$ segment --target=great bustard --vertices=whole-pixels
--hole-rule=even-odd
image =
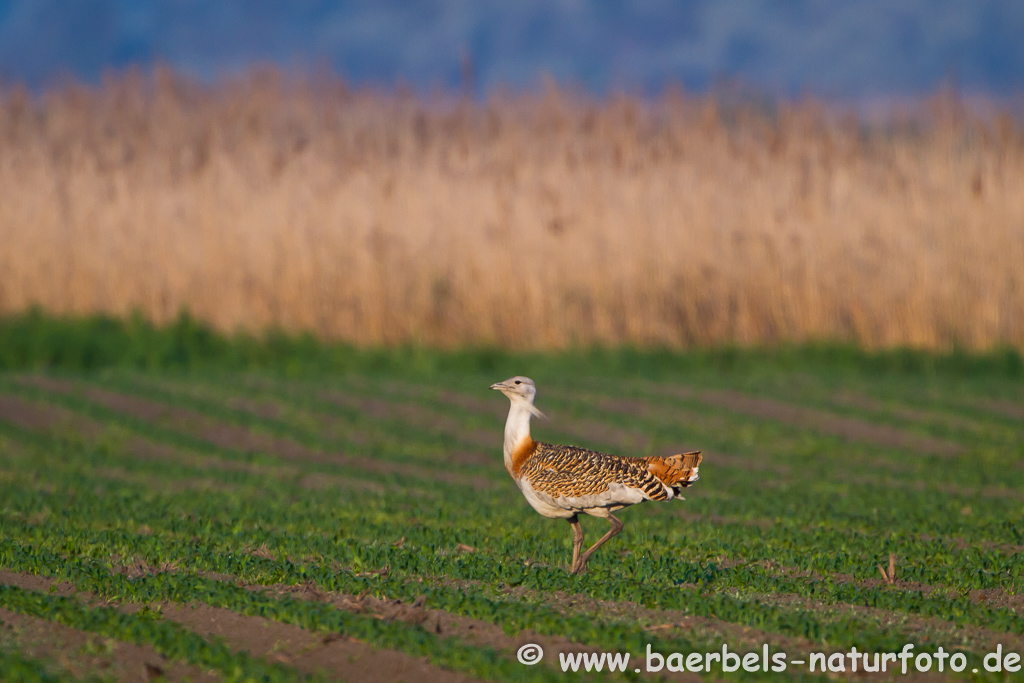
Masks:
[[[506,468],[532,507],[544,517],[568,519],[574,534],[571,574],[584,571],[590,558],[599,547],[622,530],[624,524],[612,514],[625,507],[648,500],[667,501],[679,496],[681,490],[697,481],[701,452],[697,451],[663,457],[625,457],[602,453],[572,446],[553,445],[534,441],[530,433],[530,416],[543,414],[534,406],[536,384],[527,377],[517,376],[490,386],[510,398],[511,406],[504,432],[504,462]],[[592,546],[581,554],[584,536],[578,517],[580,512],[610,520],[611,529]]]

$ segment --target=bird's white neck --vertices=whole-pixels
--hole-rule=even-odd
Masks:
[[[530,421],[533,410],[531,405],[523,400],[512,400],[505,427],[503,452],[506,468],[511,468],[513,453],[522,442],[531,440],[530,427]]]

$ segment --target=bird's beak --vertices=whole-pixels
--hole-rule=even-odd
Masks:
[[[503,382],[500,382],[490,385],[490,389],[497,390],[502,390],[507,388],[507,385]]]

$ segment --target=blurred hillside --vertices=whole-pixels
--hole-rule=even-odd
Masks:
[[[354,82],[405,80],[419,87],[454,87],[470,80],[479,95],[500,84],[532,86],[543,72],[596,93],[616,88],[653,91],[672,81],[702,91],[723,75],[736,76],[758,87],[784,94],[802,91],[848,99],[923,92],[950,78],[967,91],[1007,97],[1024,87],[1024,3],[1014,0],[865,0],[853,3],[806,0],[730,2],[655,0],[634,3],[562,1],[405,2],[400,0],[342,2],[247,0],[212,2],[165,0],[0,0],[0,78],[39,85],[64,72],[94,82],[105,68],[165,61],[184,73],[204,78],[240,71],[255,60],[302,67],[325,65]]]

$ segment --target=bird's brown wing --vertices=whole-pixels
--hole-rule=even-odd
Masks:
[[[665,500],[671,497],[666,487],[674,484],[661,480],[660,473],[673,473],[680,469],[666,459],[622,457],[572,446],[555,445],[537,442],[535,449],[522,465],[519,475],[527,480],[534,490],[555,498],[578,498],[598,495],[609,491],[611,486],[634,490],[651,500]]]

